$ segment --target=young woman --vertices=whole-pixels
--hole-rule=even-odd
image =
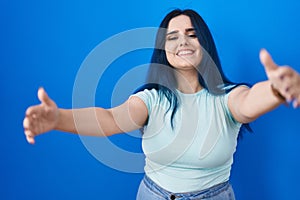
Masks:
[[[275,64],[265,49],[260,52],[260,59],[265,68],[269,80],[257,83],[251,87],[244,84],[235,84],[228,80],[223,73],[214,42],[209,30],[202,18],[194,10],[174,10],[165,17],[157,34],[156,45],[150,65],[147,84],[142,87],[123,104],[110,109],[96,108],[70,109],[59,109],[42,88],[37,91],[41,104],[28,108],[23,122],[27,141],[32,144],[35,142],[34,137],[40,134],[53,130],[59,130],[83,135],[104,136],[127,132],[137,129],[143,128],[143,150],[146,156],[145,176],[140,185],[137,199],[148,200],[169,199],[234,199],[234,193],[229,182],[230,172],[237,141],[238,134],[241,128],[265,113],[269,112],[283,103],[293,101],[294,107],[298,107],[300,103],[300,76],[296,71],[287,66],[280,67]],[[97,123],[89,119],[96,114]]]

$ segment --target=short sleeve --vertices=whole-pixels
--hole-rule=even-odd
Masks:
[[[240,127],[241,125],[241,123],[235,120],[235,119],[229,109],[228,104],[228,100],[230,93],[230,92],[226,94],[225,94],[222,99],[222,104],[224,105],[222,105],[224,109],[226,117],[229,121],[230,124],[236,126]]]
[[[228,100],[230,93],[235,89],[230,90],[227,94],[224,95],[223,106],[225,109],[226,115],[230,120],[233,123],[237,125],[241,125],[243,123],[238,122],[233,116],[229,109],[228,104]],[[249,88],[249,86],[244,84],[240,84],[242,85],[238,85],[237,87],[244,87]]]
[[[154,104],[155,105],[157,103],[158,97],[158,93],[156,89],[152,89],[150,90],[146,89],[130,96],[134,96],[140,98],[145,104],[148,110],[148,114],[150,115],[152,110]]]

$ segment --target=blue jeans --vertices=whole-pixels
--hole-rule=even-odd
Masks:
[[[167,191],[159,186],[150,179],[149,177],[145,176],[140,185],[139,188],[136,200],[202,200],[200,199],[209,200],[235,200],[235,198],[233,190],[229,182],[228,181],[214,186],[210,188],[196,192],[178,193],[174,193]]]

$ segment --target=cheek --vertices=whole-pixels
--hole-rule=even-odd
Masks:
[[[169,52],[166,50],[166,56],[169,63],[173,66],[174,66],[175,62],[174,64],[175,55],[173,53]]]
[[[176,49],[176,45],[175,44],[167,43],[166,42],[165,48],[166,56],[168,61],[171,65],[175,64],[173,62],[175,58]]]
[[[175,53],[177,46],[175,42],[166,42],[165,45],[165,50],[166,52],[171,54],[174,53]]]

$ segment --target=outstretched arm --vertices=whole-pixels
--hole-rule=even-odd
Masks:
[[[49,98],[47,94],[43,88],[40,88],[38,92],[38,97],[42,104],[30,107],[26,111],[26,115],[23,122],[24,130],[28,142],[32,144],[35,143],[34,137],[43,133],[53,130],[58,130],[77,134],[93,136],[108,136],[119,133],[128,132],[142,127],[146,121],[148,116],[148,111],[143,101],[137,97],[132,97],[120,106],[109,109],[97,108],[96,107],[77,109],[59,109],[53,100]]]
[[[242,87],[237,87],[230,93],[228,101],[228,105],[231,112],[236,120],[242,123],[248,123],[254,120],[260,116],[274,109],[280,105],[280,104],[292,101],[295,108],[300,105],[300,75],[294,70],[291,67],[285,66],[280,67],[274,63],[271,57],[267,51],[263,49],[260,53],[260,59],[265,68],[268,79],[267,81],[256,83],[252,88]]]

